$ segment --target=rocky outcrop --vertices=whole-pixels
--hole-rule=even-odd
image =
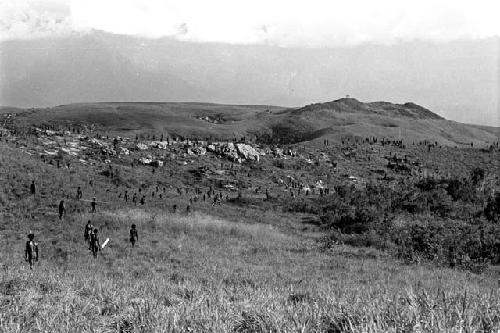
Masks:
[[[238,143],[237,145],[236,143],[236,150],[240,157],[246,160],[259,160],[259,154],[256,149],[249,145],[245,144]]]

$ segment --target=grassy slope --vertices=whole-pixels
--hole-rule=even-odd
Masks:
[[[396,139],[400,137],[408,142],[426,140],[452,146],[473,143],[481,145],[498,141],[498,129],[464,124],[442,119],[419,119],[399,117],[391,113],[374,113],[372,103],[362,103],[356,101],[355,105],[346,106],[342,104],[342,108],[348,108],[348,112],[339,112],[328,109],[299,109],[295,110],[278,107],[225,105],[198,103],[111,103],[77,104],[67,105],[30,112],[18,117],[18,121],[36,124],[49,121],[70,122],[85,124],[94,123],[110,134],[132,136],[139,132],[169,133],[175,135],[204,137],[208,135],[227,138],[238,137],[250,133],[272,133],[272,129],[276,127],[283,128],[287,132],[301,133],[309,139],[323,137],[328,137],[334,141],[346,136],[358,136],[362,137],[375,136]],[[204,116],[215,117],[221,115],[226,121],[222,124],[215,124],[196,118]],[[357,105],[363,110],[357,113]],[[264,112],[269,108],[271,113]]]
[[[146,207],[131,207],[116,198],[117,190],[105,177],[97,175],[98,168],[74,164],[72,169],[57,169],[0,142],[2,188],[0,204],[4,212],[0,223],[2,272],[0,280],[0,331],[12,332],[29,331],[122,331],[269,332],[310,332],[341,331],[342,326],[351,327],[353,331],[489,331],[500,326],[500,296],[495,280],[487,276],[477,276],[451,270],[421,266],[403,266],[382,254],[369,249],[356,249],[340,246],[326,253],[316,241],[315,233],[301,232],[297,225],[297,216],[259,210],[249,207],[242,209],[227,204],[212,210],[208,204],[194,204],[197,212],[192,216],[170,213],[169,208],[176,202],[182,210],[188,197],[178,197],[172,189],[167,189],[165,201],[149,200]],[[74,194],[77,185],[82,185],[85,198],[95,195],[110,204],[100,205],[98,214],[87,214],[87,204],[68,199],[68,215],[62,223],[57,220],[56,211],[59,198]],[[100,230],[102,240],[109,236],[111,243],[96,261],[91,257],[82,240],[83,226],[90,218]],[[27,230],[34,230],[40,243],[42,259],[33,273],[21,259]],[[130,223],[138,224],[140,236],[139,246],[132,250],[126,242]],[[126,169],[142,182],[161,180],[162,174],[151,176],[147,168]],[[39,196],[34,200],[27,195],[30,178],[39,181]],[[89,187],[88,178],[94,179],[94,187]]]

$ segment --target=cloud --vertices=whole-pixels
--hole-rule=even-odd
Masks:
[[[500,4],[495,0],[460,1],[454,0],[425,0],[415,1],[393,0],[304,0],[300,1],[284,0],[108,0],[74,0],[67,2],[60,0],[12,0],[11,4],[0,6],[0,32],[3,39],[29,38],[100,30],[116,34],[135,35],[147,38],[172,37],[179,40],[199,42],[219,42],[241,44],[265,44],[300,47],[323,47],[354,45],[366,42],[387,44],[414,39],[437,41],[488,37],[500,35],[500,22],[496,14],[500,12]]]
[[[23,39],[60,36],[65,35],[73,30],[70,16],[69,7],[65,8],[64,5],[53,0],[39,1],[18,0],[10,2],[8,1],[0,2],[0,40]]]

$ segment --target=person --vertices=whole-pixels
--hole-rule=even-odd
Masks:
[[[65,215],[66,209],[65,207],[64,200],[61,200],[59,204],[59,209],[58,207],[59,213],[59,218],[61,221],[64,215]]]
[[[177,205],[175,203],[173,206],[173,213],[176,213],[177,209]]]
[[[90,240],[91,250],[94,257],[95,258],[97,257],[97,253],[102,250],[101,249],[100,244],[98,236],[98,230],[96,227],[93,232],[90,236]]]
[[[188,204],[186,208],[186,214],[189,215],[191,214],[191,205]]]
[[[35,197],[36,191],[36,187],[34,182],[33,180],[30,186],[30,192],[33,197]]]
[[[91,213],[95,213],[96,211],[96,199],[94,196],[91,203]]]
[[[124,195],[125,202],[128,202],[128,192],[126,189]]]
[[[30,269],[33,269],[33,267],[35,260],[37,263],[38,259],[38,243],[34,242],[34,234],[30,232],[28,235],[28,241],[26,242],[25,251],[25,260],[29,263],[30,267]]]
[[[134,193],[132,199],[132,201],[136,207],[137,204],[137,195],[138,194]]]
[[[77,200],[81,200],[83,195],[82,191],[80,186],[78,186],[77,191]]]
[[[144,194],[141,198],[140,203],[142,205],[146,204],[145,203],[145,196]]]
[[[89,245],[89,251],[91,248],[91,244],[90,240],[93,229],[93,225],[92,225],[90,220],[89,220],[85,227],[84,232],[84,239]]]
[[[135,242],[138,241],[138,234],[135,223],[134,225],[133,223],[130,230],[130,241],[132,245],[132,247],[135,247]]]

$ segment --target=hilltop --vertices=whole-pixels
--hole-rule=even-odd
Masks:
[[[315,143],[325,139],[338,142],[347,137],[384,137],[388,139],[401,139],[409,142],[428,141],[450,146],[463,146],[472,143],[486,146],[498,140],[498,129],[491,127],[463,124],[447,120],[422,106],[412,103],[397,104],[386,102],[375,102],[365,103],[352,98],[343,98],[330,102],[313,104],[298,108],[291,108],[263,105],[229,105],[205,103],[162,103],[158,102],[126,103],[120,102],[72,104],[40,109],[27,109],[23,112],[15,110],[16,122],[29,126],[36,126],[53,123],[61,125],[87,127],[91,125],[97,130],[113,135],[132,136],[142,133],[153,133],[184,137],[211,137],[221,139],[239,138],[244,136],[271,143]]]

